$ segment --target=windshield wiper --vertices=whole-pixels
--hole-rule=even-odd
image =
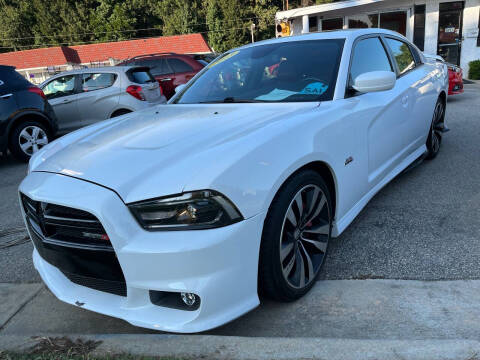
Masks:
[[[236,99],[233,97],[227,97],[222,100],[217,100],[201,102],[199,103],[205,104],[224,103],[257,103],[268,102],[263,100],[247,99]]]

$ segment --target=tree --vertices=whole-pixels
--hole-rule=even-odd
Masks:
[[[129,1],[109,0],[100,0],[98,6],[94,8],[91,20],[91,24],[96,35],[96,40],[103,41],[124,40],[135,36],[135,32],[131,31],[135,29],[135,19],[128,10],[128,5]]]
[[[0,33],[2,38],[0,41],[0,52],[3,52],[21,50],[23,46],[27,46],[33,43],[33,39],[31,29],[36,20],[30,1],[26,0],[22,0],[10,1],[0,0]]]
[[[200,0],[165,0],[160,2],[159,2],[155,10],[155,14],[163,23],[162,29],[164,35],[183,34],[206,31],[204,12]]]
[[[223,52],[229,49],[248,43],[249,39],[249,27],[252,22],[247,19],[247,15],[252,15],[251,6],[246,6],[248,2],[244,1],[228,0],[206,0],[206,20],[208,31],[208,38],[210,46],[217,52]]]

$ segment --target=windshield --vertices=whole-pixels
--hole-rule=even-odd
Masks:
[[[333,96],[344,39],[334,39],[330,40],[315,40],[282,42],[273,44],[256,46],[227,53],[208,65],[206,71],[191,83],[187,87],[173,102],[181,104],[207,103],[258,102],[294,102],[331,100]]]

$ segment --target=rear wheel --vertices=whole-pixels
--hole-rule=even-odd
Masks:
[[[307,293],[314,284],[324,262],[331,234],[332,220],[332,210],[330,195],[327,187],[321,176],[312,170],[307,170],[296,175],[287,181],[275,198],[271,205],[265,221],[260,253],[259,276],[259,289],[262,294],[280,301],[293,301]]]
[[[436,104],[430,129],[426,144],[427,148],[427,154],[426,158],[431,159],[435,158],[439,152],[442,139],[442,131],[445,113],[445,106],[443,100],[439,98]]]
[[[26,121],[19,124],[12,132],[10,137],[9,148],[12,154],[19,160],[26,162],[30,159],[30,157],[40,150],[50,142],[50,136],[49,132],[44,125],[36,121]]]

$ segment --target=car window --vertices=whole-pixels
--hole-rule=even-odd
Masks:
[[[244,102],[285,102],[324,101],[332,99],[336,83],[340,59],[343,49],[344,39],[330,39],[328,40],[308,40],[289,42],[281,42],[245,48],[229,52],[209,64],[201,76],[195,78],[187,86],[175,99],[174,103],[221,103]]]
[[[353,85],[355,78],[363,73],[375,71],[389,71],[393,72],[393,70],[384,47],[378,37],[374,37],[370,38],[364,39],[355,44],[350,71],[349,81],[349,85]]]
[[[68,75],[66,76],[60,77],[53,80],[43,87],[43,91],[47,98],[48,99],[52,99],[64,96],[75,94],[75,75]]]
[[[192,72],[194,71],[192,67],[190,65],[183,61],[179,59],[175,58],[168,58],[168,63],[173,70],[174,73]]]
[[[130,81],[138,84],[142,84],[154,82],[156,81],[154,77],[152,75],[147,69],[143,68],[138,68],[140,69],[133,69],[128,71],[127,73],[127,77],[128,77]]]
[[[410,48],[405,42],[390,38],[386,38],[386,41],[392,52],[399,69],[400,75],[412,69],[416,66],[414,58],[411,52]]]
[[[116,78],[116,74],[106,73],[87,73],[82,75],[82,92],[88,92],[106,88],[112,86]]]
[[[144,65],[149,67],[150,69],[150,73],[154,76],[159,76],[167,74],[173,73],[172,69],[169,67],[165,59],[154,59],[156,60],[145,61]]]

